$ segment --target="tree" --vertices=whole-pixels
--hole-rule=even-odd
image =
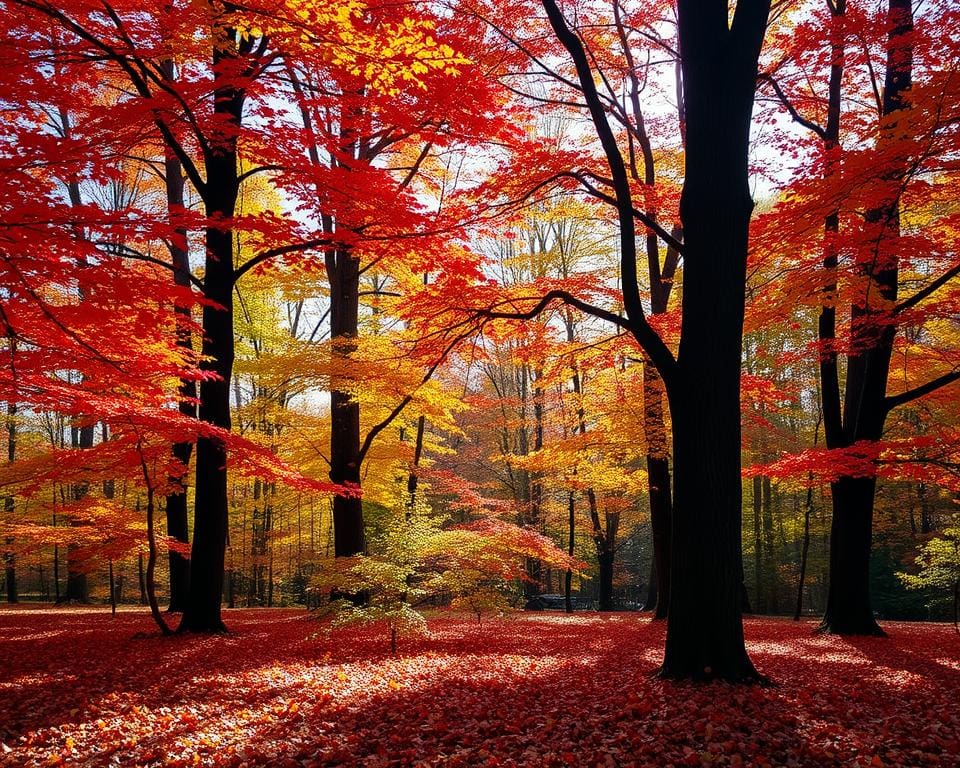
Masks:
[[[910,589],[932,588],[952,594],[953,608],[953,620],[957,633],[960,634],[960,527],[953,526],[944,529],[941,535],[931,539],[924,544],[916,558],[915,563],[919,569],[917,574],[903,573],[898,574],[902,582]]]
[[[685,113],[685,173],[680,205],[683,244],[635,209],[627,169],[596,85],[594,69],[582,39],[553,0],[543,0],[550,26],[574,64],[579,93],[589,112],[609,170],[610,201],[617,211],[625,317],[588,306],[563,290],[547,294],[523,315],[533,316],[557,299],[626,327],[636,339],[664,380],[671,412],[674,456],[674,497],[671,563],[671,590],[665,658],[660,674],[669,678],[757,680],[757,674],[745,651],[741,618],[740,365],[748,227],[753,206],[748,185],[748,141],[758,60],[770,5],[763,0],[738,3],[731,20],[726,2],[697,3],[682,1],[677,5]],[[637,219],[682,253],[684,282],[680,342],[676,358],[648,322],[639,293],[636,224]]]
[[[801,180],[795,188],[807,187],[810,195],[791,215],[806,226],[814,210],[822,215],[823,238],[819,274],[813,289],[819,292],[818,349],[825,447],[837,457],[847,451],[852,469],[831,478],[832,514],[829,593],[822,630],[840,634],[883,634],[874,617],[870,595],[870,564],[878,474],[881,464],[877,453],[865,463],[856,459],[877,451],[888,434],[889,413],[958,380],[960,371],[941,350],[927,358],[941,360],[897,390],[890,375],[893,356],[902,352],[917,372],[927,367],[917,344],[929,320],[944,311],[931,300],[947,298],[943,289],[958,272],[955,252],[910,226],[918,211],[929,207],[929,197],[944,180],[939,161],[956,144],[951,118],[939,106],[957,86],[939,72],[938,62],[949,54],[949,43],[938,45],[915,29],[911,1],[892,0],[875,16],[863,9],[848,9],[845,2],[828,3],[794,38],[804,41],[798,50],[788,50],[762,78],[795,121],[816,136],[820,187]],[[808,93],[810,66],[824,63],[822,52],[810,43],[809,31],[826,27],[827,99]],[[874,46],[884,52],[884,82],[880,87],[867,38],[872,36]],[[921,16],[920,25],[949,24],[942,8]],[[873,110],[859,106],[858,88],[873,97]],[[838,322],[838,310],[848,311],[847,323]],[[914,290],[908,298],[899,295],[904,285]],[[796,58],[800,78],[787,65]]]

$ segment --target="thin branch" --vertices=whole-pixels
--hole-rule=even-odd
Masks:
[[[235,282],[250,270],[262,263],[276,257],[292,253],[333,245],[334,241],[328,237],[323,237],[284,246],[280,246],[263,251],[249,259],[233,271],[233,278]]]
[[[416,391],[430,380],[437,369],[446,359],[450,352],[462,341],[472,335],[474,331],[471,329],[458,335],[445,347],[440,356],[427,370],[420,383],[414,391],[404,396],[385,419],[373,426],[367,434],[360,449],[357,462],[362,463],[375,438],[395,420],[412,400]]]
[[[827,142],[828,138],[827,131],[820,125],[802,116],[786,95],[775,78],[770,73],[759,73],[756,78],[760,81],[765,82],[771,85],[781,104],[787,109],[794,121],[813,132],[823,140]]]
[[[611,323],[628,331],[633,331],[633,325],[629,319],[617,314],[590,304],[565,291],[557,289],[550,291],[541,297],[533,307],[525,311],[504,311],[489,309],[474,310],[474,315],[490,320],[497,319],[529,320],[539,315],[546,310],[551,303],[558,301],[575,308],[584,313]]]
[[[931,393],[955,381],[960,380],[960,367],[948,373],[942,375],[924,384],[896,395],[884,398],[883,405],[886,412]]]
[[[931,295],[955,277],[960,275],[960,263],[949,270],[907,299],[897,304],[893,311],[895,315],[899,314],[913,307]]]

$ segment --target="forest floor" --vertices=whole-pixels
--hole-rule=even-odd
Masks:
[[[785,766],[957,766],[960,762],[960,639],[950,625],[886,623],[889,639],[814,636],[815,623],[773,619],[747,619],[748,648],[758,668],[778,684],[771,688],[667,683],[651,677],[661,659],[664,627],[644,614],[519,614],[477,623],[461,616],[432,617],[429,638],[403,640],[393,656],[384,626],[325,633],[317,620],[299,609],[225,611],[229,635],[161,638],[147,613],[1,609],[0,614],[0,765],[328,766],[473,765],[499,766],[762,765]]]

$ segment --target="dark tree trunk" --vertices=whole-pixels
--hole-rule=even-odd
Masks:
[[[685,176],[680,208],[684,239],[684,279],[681,338],[675,375],[667,382],[673,427],[674,489],[671,595],[665,656],[661,676],[673,678],[748,680],[758,677],[745,649],[741,617],[742,608],[740,374],[749,221],[753,206],[748,184],[748,140],[759,53],[770,3],[740,1],[728,29],[728,4],[679,1],[679,29],[686,115]]]
[[[143,552],[138,552],[138,575],[139,597],[139,603],[142,605],[147,605],[147,595]]]
[[[830,583],[823,629],[831,633],[849,635],[884,635],[877,624],[871,608],[869,579],[872,532],[873,505],[876,482],[874,478],[842,478],[831,485],[834,512],[832,520],[830,546]]]
[[[601,524],[600,515],[594,490],[590,487],[586,493],[588,501],[589,512],[593,529],[592,533],[597,555],[599,584],[598,609],[602,611],[614,611],[613,596],[613,582],[615,559],[615,547],[617,530],[619,522],[619,514],[606,514],[606,526]]]
[[[614,581],[614,552],[609,550],[604,550],[598,554],[599,575],[599,584],[598,607],[599,611],[610,611],[614,610],[614,589],[613,585]]]
[[[644,402],[645,436],[647,444],[646,462],[648,475],[649,497],[653,550],[651,569],[651,593],[654,597],[648,600],[648,607],[654,611],[654,619],[667,619],[670,596],[670,548],[672,519],[671,481],[662,400],[662,381],[651,365],[645,364],[644,369]]]
[[[660,675],[670,678],[721,678],[735,682],[759,678],[745,650],[741,617],[742,582],[740,452],[740,370],[749,218],[753,207],[748,184],[749,133],[758,60],[770,5],[769,0],[739,0],[731,20],[729,4],[718,0],[679,0],[678,13],[686,138],[686,172],[680,207],[683,232],[684,284],[680,348],[676,361],[647,322],[638,288],[635,210],[622,154],[598,93],[590,59],[554,0],[542,0],[552,27],[573,59],[583,99],[588,108],[609,167],[619,221],[624,306],[630,329],[665,379],[673,427],[674,463],[674,495],[670,598],[665,656]]]
[[[756,611],[761,614],[766,613],[765,593],[763,588],[762,545],[761,537],[762,531],[761,521],[762,511],[762,477],[756,474],[752,479],[753,540],[754,548],[754,573],[756,604]]]
[[[543,505],[544,497],[543,478],[541,472],[531,472],[529,476],[529,509],[525,525],[537,531],[542,533],[543,521]],[[534,440],[533,451],[539,451],[543,449],[544,428],[543,419],[544,415],[543,396],[543,389],[536,383],[533,393],[534,427]],[[525,583],[525,593],[528,598],[543,592],[542,573],[542,563],[538,557],[526,557],[525,567],[528,579]],[[535,381],[539,382],[542,373],[538,371],[535,376]]]
[[[757,677],[745,650],[741,618],[742,602],[742,569],[737,565],[741,557],[740,534],[739,421],[738,392],[728,391],[738,386],[738,379],[730,371],[724,378],[713,372],[710,379],[701,379],[671,398],[674,432],[674,496],[672,586],[665,657],[661,674],[666,677],[705,679],[717,677],[735,682]],[[719,387],[725,377],[728,392]],[[699,354],[710,354],[701,348]]]
[[[838,404],[832,404],[832,418],[827,422],[827,401],[824,405],[828,447],[846,447],[863,440],[881,440],[888,408],[886,390],[896,328],[887,309],[897,300],[899,263],[897,249],[900,232],[899,190],[906,170],[903,160],[898,160],[879,179],[882,202],[865,214],[865,243],[857,261],[857,271],[868,287],[862,303],[854,302],[851,308],[851,337],[842,410],[842,425],[838,425]],[[871,609],[869,573],[876,477],[842,477],[832,484],[833,516],[831,528],[829,589],[822,630],[830,633],[852,635],[883,635]],[[897,126],[897,113],[905,107],[905,96],[912,84],[912,0],[890,0],[888,10],[887,66],[883,96],[883,113],[878,144],[893,149],[905,129]]]
[[[12,549],[4,552],[5,584],[7,602],[12,604],[18,602],[15,555]],[[16,444],[17,432],[15,419],[17,411],[16,403],[7,403],[7,421],[6,425],[7,437],[7,463],[12,464],[16,457]],[[8,518],[12,517],[15,507],[15,497],[11,494],[4,498],[4,512]],[[9,342],[12,356],[15,352],[16,339],[11,338]],[[8,536],[5,541],[6,546],[12,546],[14,540]]]
[[[569,556],[573,557],[575,549],[575,500],[574,491],[568,492],[568,542],[567,551]],[[572,570],[568,568],[565,572],[564,583],[564,595],[565,609],[566,613],[572,613],[573,611],[571,592],[572,584]]]
[[[800,567],[794,616],[794,621],[799,621],[802,615],[804,590],[807,567],[810,538],[810,520],[812,511],[813,499],[812,472],[807,480],[809,484],[804,511],[804,522],[802,548],[800,558]]]
[[[117,609],[117,593],[115,583],[113,560],[112,558],[108,560],[109,597],[111,608],[111,614],[115,616]]]
[[[647,591],[647,595],[643,604],[640,610],[647,611],[655,611],[658,602],[656,560],[653,552],[651,552],[651,557],[648,580]]]
[[[89,603],[89,586],[86,572],[81,569],[78,563],[78,545],[69,544],[67,548],[67,588],[64,598],[65,602]],[[94,425],[89,425],[73,430],[73,446],[80,449],[92,448],[94,439]],[[72,491],[74,502],[82,501],[89,491],[88,484],[84,482],[74,485]],[[70,521],[72,526],[78,526],[84,523],[74,518]]]
[[[185,288],[190,288],[190,270],[186,228],[179,223],[184,203],[184,179],[181,165],[171,148],[166,146],[164,158],[165,184],[168,214],[173,233],[169,245],[175,285]],[[165,496],[165,512],[168,537],[183,544],[189,543],[187,494],[184,481],[179,481],[183,490]],[[169,553],[169,605],[167,611],[182,612],[188,595],[190,567],[188,558],[172,549]],[[196,405],[192,402],[198,395],[195,381],[183,379],[178,388],[180,399],[179,409],[183,415],[196,417]],[[190,308],[177,307],[177,345],[188,350],[192,349],[192,340],[189,326]],[[188,468],[193,449],[192,442],[176,443],[172,449],[173,458]],[[161,70],[165,79],[171,83],[175,77],[175,63],[169,59],[161,62]]]
[[[215,304],[204,306],[202,314],[204,368],[217,374],[216,379],[204,379],[200,385],[199,419],[229,432],[231,425],[229,392],[234,356],[233,293],[236,276],[234,268],[234,234],[230,226],[225,226],[234,216],[240,183],[238,170],[237,137],[241,125],[245,92],[231,85],[214,79],[214,114],[232,129],[211,143],[204,155],[207,177],[203,197],[206,215],[217,222],[207,227],[205,235],[206,249],[203,296]],[[227,450],[223,442],[207,437],[197,439],[194,537],[191,552],[189,592],[178,632],[223,632],[227,629],[220,618],[228,524]],[[236,58],[235,31],[215,27],[213,36],[219,41],[213,55],[214,72],[220,72],[229,61]]]
[[[334,255],[328,257],[327,268],[331,292],[330,320],[334,354],[337,358],[346,359],[356,348],[358,329],[360,260],[347,249],[338,249]],[[330,395],[331,411],[330,480],[337,484],[360,487],[360,405],[350,393],[349,386],[339,389],[334,378]],[[359,495],[338,495],[333,500],[334,548],[336,557],[354,556],[366,552],[362,504]]]
[[[767,566],[766,603],[767,612],[774,615],[779,613],[778,586],[773,524],[773,508],[771,478],[764,475],[762,484],[763,492],[763,526],[765,557]]]
[[[425,432],[425,416],[421,414],[418,418],[414,449],[414,454],[411,469],[408,476],[407,488],[408,498],[408,508],[412,511],[416,504],[416,496],[418,485],[418,475],[417,471],[419,467],[422,454],[424,436]]]

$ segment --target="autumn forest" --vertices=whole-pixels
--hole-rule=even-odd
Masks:
[[[960,7],[949,0],[478,0],[414,1],[0,0],[6,33],[0,43],[0,396],[6,451],[1,461],[0,765],[954,765],[960,740],[960,368]]]

